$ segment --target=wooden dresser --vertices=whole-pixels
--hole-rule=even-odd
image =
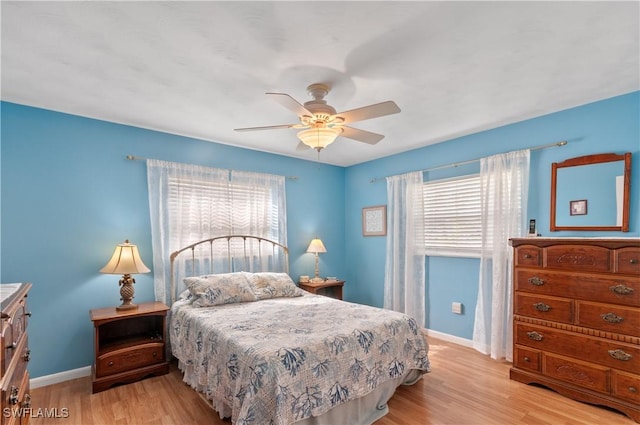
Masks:
[[[27,309],[27,294],[31,287],[31,283],[23,283],[5,299],[2,301],[0,317],[0,382],[1,392],[0,415],[0,425],[24,425],[29,424],[31,403],[27,365],[30,358],[30,351],[28,347],[27,328],[29,313]]]
[[[510,240],[514,250],[514,343],[513,366],[510,372],[511,379],[522,382],[541,384],[573,399],[617,409],[640,423],[640,239],[634,238],[609,239],[571,238],[523,238]]]

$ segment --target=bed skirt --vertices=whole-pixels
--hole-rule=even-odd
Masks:
[[[421,370],[409,370],[409,371],[400,377],[387,380],[379,385],[367,395],[336,406],[320,416],[307,418],[294,423],[298,425],[370,425],[387,414],[388,410],[387,402],[394,394],[399,385],[413,385],[420,379],[425,372]],[[183,381],[199,392],[204,399],[218,412],[221,418],[231,418],[231,407],[221,400],[211,400],[206,397],[204,386],[198,383],[198,379],[191,366],[178,361],[179,368],[183,373]]]

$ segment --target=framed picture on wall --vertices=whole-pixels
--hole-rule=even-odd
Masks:
[[[387,228],[386,205],[380,205],[378,206],[364,207],[362,210],[362,228],[363,236],[385,236],[387,232]]]
[[[586,215],[587,213],[587,200],[573,200],[575,201],[570,201],[570,214],[571,216],[578,215]]]

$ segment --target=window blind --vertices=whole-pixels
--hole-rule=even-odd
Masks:
[[[466,176],[423,183],[425,245],[426,255],[442,256],[479,257],[481,248],[481,201],[480,178],[479,174]]]

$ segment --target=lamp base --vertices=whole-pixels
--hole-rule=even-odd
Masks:
[[[120,292],[122,303],[121,305],[116,307],[117,311],[129,310],[138,308],[138,305],[133,303],[132,300],[134,297],[134,287],[135,279],[132,278],[130,274],[125,274],[119,282],[120,288]]]
[[[124,304],[123,302],[123,304],[116,307],[117,312],[118,311],[129,310],[137,309],[139,305],[135,304],[131,303],[132,304]]]
[[[319,283],[324,282],[325,279],[320,277],[315,277],[311,279],[311,282],[314,283]]]

